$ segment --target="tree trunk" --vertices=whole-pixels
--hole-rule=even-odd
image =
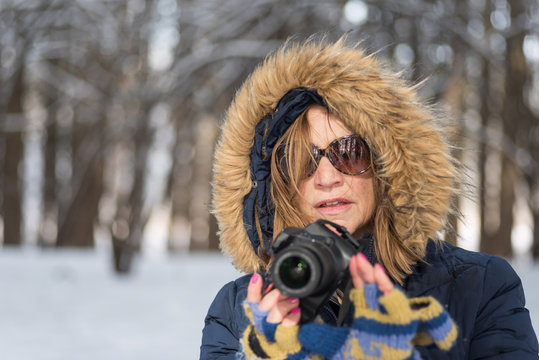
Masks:
[[[515,202],[515,189],[516,171],[514,163],[504,155],[502,160],[501,183],[500,206],[499,210],[500,224],[493,240],[488,248],[488,253],[504,257],[511,257],[512,255],[511,235],[514,221],[513,216],[513,206]]]
[[[134,164],[134,182],[128,200],[120,201],[112,229],[113,255],[115,270],[119,273],[130,273],[132,266],[133,258],[136,252],[140,250],[142,239],[143,231],[149,217],[148,213],[144,208],[144,186],[146,178],[146,169],[149,147],[151,139],[148,116],[150,108],[150,104],[144,104],[145,108],[142,110],[142,114],[137,115],[136,124],[136,132],[134,138],[134,147],[135,147],[133,160]]]
[[[22,241],[21,235],[22,217],[22,180],[20,176],[20,170],[22,170],[23,150],[23,141],[21,131],[16,130],[12,131],[8,131],[5,137],[5,149],[3,165],[3,199],[2,203],[3,223],[3,245],[21,245]],[[23,113],[22,102],[24,94],[24,74],[22,65],[14,77],[15,82],[9,99],[6,108],[8,116],[21,116]]]
[[[19,168],[21,167],[23,150],[22,136],[20,132],[11,132],[6,135],[4,167],[3,200],[4,227],[3,245],[21,245],[22,204],[21,180],[19,176]]]
[[[450,115],[452,119],[462,119],[465,108],[464,95],[466,91],[466,85],[464,70],[464,56],[455,57],[452,67],[452,73],[444,87],[444,91],[441,95],[444,103],[449,105],[452,110]],[[455,211],[448,216],[448,228],[444,238],[445,241],[453,245],[457,245],[458,241],[458,226],[460,210],[460,198],[456,197],[450,201],[453,210]],[[455,129],[454,133],[448,140],[457,146],[453,151],[454,156],[462,162],[462,151],[464,138],[462,132],[463,125],[459,122],[459,126]],[[459,46],[455,44],[454,46]]]
[[[102,137],[106,119],[106,104],[102,106],[103,111],[98,116],[98,120],[90,121],[90,123],[81,123],[80,119],[74,122],[72,138],[72,195],[66,211],[60,219],[57,241],[56,245],[60,247],[70,246],[75,247],[93,247],[95,243],[94,238],[94,226],[98,218],[99,203],[103,190],[104,155],[103,150],[104,145]],[[78,112],[83,114],[84,110],[82,107]]]
[[[515,188],[515,183],[519,174],[517,170],[516,155],[513,146],[521,144],[519,132],[523,131],[526,135],[529,130],[528,124],[530,115],[524,102],[524,90],[527,79],[526,62],[523,51],[524,32],[520,31],[506,38],[507,48],[506,53],[504,98],[502,114],[503,126],[503,132],[506,139],[504,143],[504,153],[502,157],[501,186],[500,225],[497,235],[493,253],[497,255],[508,257],[512,255],[511,235],[514,222],[513,213],[513,207],[516,199]],[[511,0],[510,6],[513,18],[522,13],[524,8],[521,0]]]
[[[534,226],[533,234],[532,253],[533,259],[538,260],[539,258],[539,210],[537,209],[536,208],[533,214]]]
[[[500,204],[492,204],[487,197],[487,185],[488,187],[487,175],[490,171],[487,161],[489,154],[493,152],[492,148],[488,144],[487,129],[490,125],[489,120],[492,114],[489,104],[493,102],[495,94],[492,90],[491,78],[490,74],[491,64],[487,61],[483,59],[482,64],[481,81],[479,86],[480,104],[479,114],[481,119],[480,138],[478,146],[478,163],[479,175],[478,173],[479,193],[478,197],[480,217],[479,220],[479,250],[488,253],[495,253],[496,236],[495,236],[499,223],[495,229],[492,219],[488,216],[498,216],[498,212],[491,207],[496,206]]]
[[[103,185],[103,168],[104,164],[102,155],[96,155],[95,159],[90,165],[80,185],[70,203],[67,213],[60,226],[56,246],[61,247],[71,246],[74,247],[94,247],[94,225],[97,219],[99,201],[102,193]]]
[[[47,119],[46,138],[44,148],[43,188],[42,193],[42,215],[40,231],[38,242],[38,246],[48,246],[56,243],[58,228],[58,205],[56,171],[56,160],[58,137],[57,112],[57,108],[55,96],[50,96],[47,105]],[[57,96],[57,92],[51,89],[47,89],[47,94],[53,93]]]
[[[525,88],[531,86],[530,83],[534,75],[533,70],[527,64],[523,50],[523,46],[524,40],[527,34],[522,31],[516,33],[508,39],[507,47],[508,59],[508,76],[509,82],[507,87],[506,94],[511,94],[511,97],[507,100],[512,102],[512,108],[508,111],[515,111],[512,115],[512,127],[515,132],[517,145],[521,148],[527,151],[531,159],[529,166],[524,165],[525,178],[528,188],[530,196],[528,203],[532,214],[533,224],[533,236],[531,252],[534,259],[539,259],[539,135],[539,118],[533,113],[525,100]],[[516,19],[529,11],[527,3],[522,0],[510,0],[511,18]]]
[[[178,125],[179,129],[176,132],[176,140],[173,152],[173,160],[167,186],[167,192],[171,202],[171,212],[169,232],[167,246],[169,251],[174,252],[188,248],[191,236],[190,225],[189,210],[191,197],[190,194],[191,183],[193,178],[194,166],[190,155],[193,150],[192,138],[190,121],[181,122],[178,120]],[[173,112],[176,113],[184,113],[184,110]]]
[[[217,136],[216,121],[211,115],[201,115],[197,120],[193,129],[193,137],[195,140],[194,174],[190,195],[191,199],[190,214],[190,220],[193,225],[191,235],[190,250],[209,250],[209,218],[208,205],[210,201],[210,189],[209,180],[201,181],[200,179],[211,179],[211,168],[213,152],[213,145]]]

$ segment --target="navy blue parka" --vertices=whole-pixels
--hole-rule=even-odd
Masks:
[[[431,240],[447,229],[449,215],[458,216],[458,210],[452,205],[461,192],[462,170],[453,154],[446,127],[453,125],[446,118],[421,99],[415,86],[410,85],[375,56],[368,55],[356,45],[348,45],[345,38],[333,43],[314,38],[299,44],[290,42],[269,56],[246,80],[236,94],[220,127],[221,134],[215,149],[212,186],[212,210],[219,226],[220,248],[232,261],[237,269],[247,274],[268,269],[269,251],[276,230],[273,225],[300,226],[284,218],[279,208],[284,202],[271,196],[272,178],[270,162],[277,142],[302,113],[312,104],[324,106],[352,133],[360,135],[368,145],[372,158],[372,165],[368,173],[373,179],[377,203],[372,215],[373,232],[377,238],[369,253],[371,262],[379,262],[399,282],[410,297],[430,295],[446,306],[459,328],[458,342],[448,354],[429,348],[419,349],[425,358],[444,359],[537,359],[537,338],[532,329],[520,280],[508,263],[500,258],[472,252]],[[201,349],[201,359],[233,359],[239,346],[239,339],[247,321],[242,308],[249,279],[247,275],[228,284],[218,293],[206,317]],[[406,266],[413,267],[413,272],[402,279]],[[329,305],[324,314],[331,314]],[[323,319],[331,323],[332,316]],[[378,251],[375,261],[374,248]],[[318,219],[304,219],[310,222]]]

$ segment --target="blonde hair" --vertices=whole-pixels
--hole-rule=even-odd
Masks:
[[[317,219],[309,219],[299,210],[298,199],[301,195],[299,187],[301,182],[305,180],[305,168],[309,157],[312,157],[309,124],[304,111],[278,141],[273,151],[271,163],[271,195],[275,206],[274,229],[274,238],[283,230],[288,227],[303,227]],[[387,194],[387,183],[377,174],[375,156],[371,149],[371,169],[374,183],[376,207],[372,218],[375,250],[378,260],[383,265],[390,276],[401,285],[405,277],[412,272],[412,266],[422,259],[424,250],[409,248],[398,239],[393,222],[393,213],[397,210],[390,200]],[[263,257],[269,259],[268,253],[265,248]],[[283,153],[280,149],[287,149]]]
[[[273,151],[271,163],[271,186],[270,190],[275,209],[274,226],[274,238],[283,230],[288,226],[303,227],[309,223],[309,219],[306,219],[300,212],[297,205],[297,200],[300,195],[299,184],[305,179],[304,170],[304,166],[307,162],[307,157],[312,156],[310,153],[310,147],[309,125],[304,111],[298,118],[278,141]],[[277,152],[280,147],[284,147],[287,150],[282,155],[285,159],[279,158]]]

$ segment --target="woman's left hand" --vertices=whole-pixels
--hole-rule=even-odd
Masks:
[[[394,286],[391,280],[386,273],[383,267],[379,264],[372,266],[363,253],[358,253],[350,259],[349,269],[355,289],[362,289],[365,284],[369,284],[376,283],[380,291],[384,293],[390,292]]]
[[[252,303],[258,303],[258,309],[263,312],[268,312],[267,321],[274,324],[281,324],[286,327],[290,327],[298,324],[300,319],[299,299],[295,298],[291,298],[284,295],[277,289],[273,289],[266,294],[262,294],[263,280],[261,276],[257,273],[254,273],[248,286],[246,301]]]

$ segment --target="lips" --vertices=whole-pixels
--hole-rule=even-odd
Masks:
[[[337,208],[351,204],[352,203],[348,200],[344,198],[336,198],[334,199],[327,199],[319,202],[314,206],[318,209],[324,209]]]

